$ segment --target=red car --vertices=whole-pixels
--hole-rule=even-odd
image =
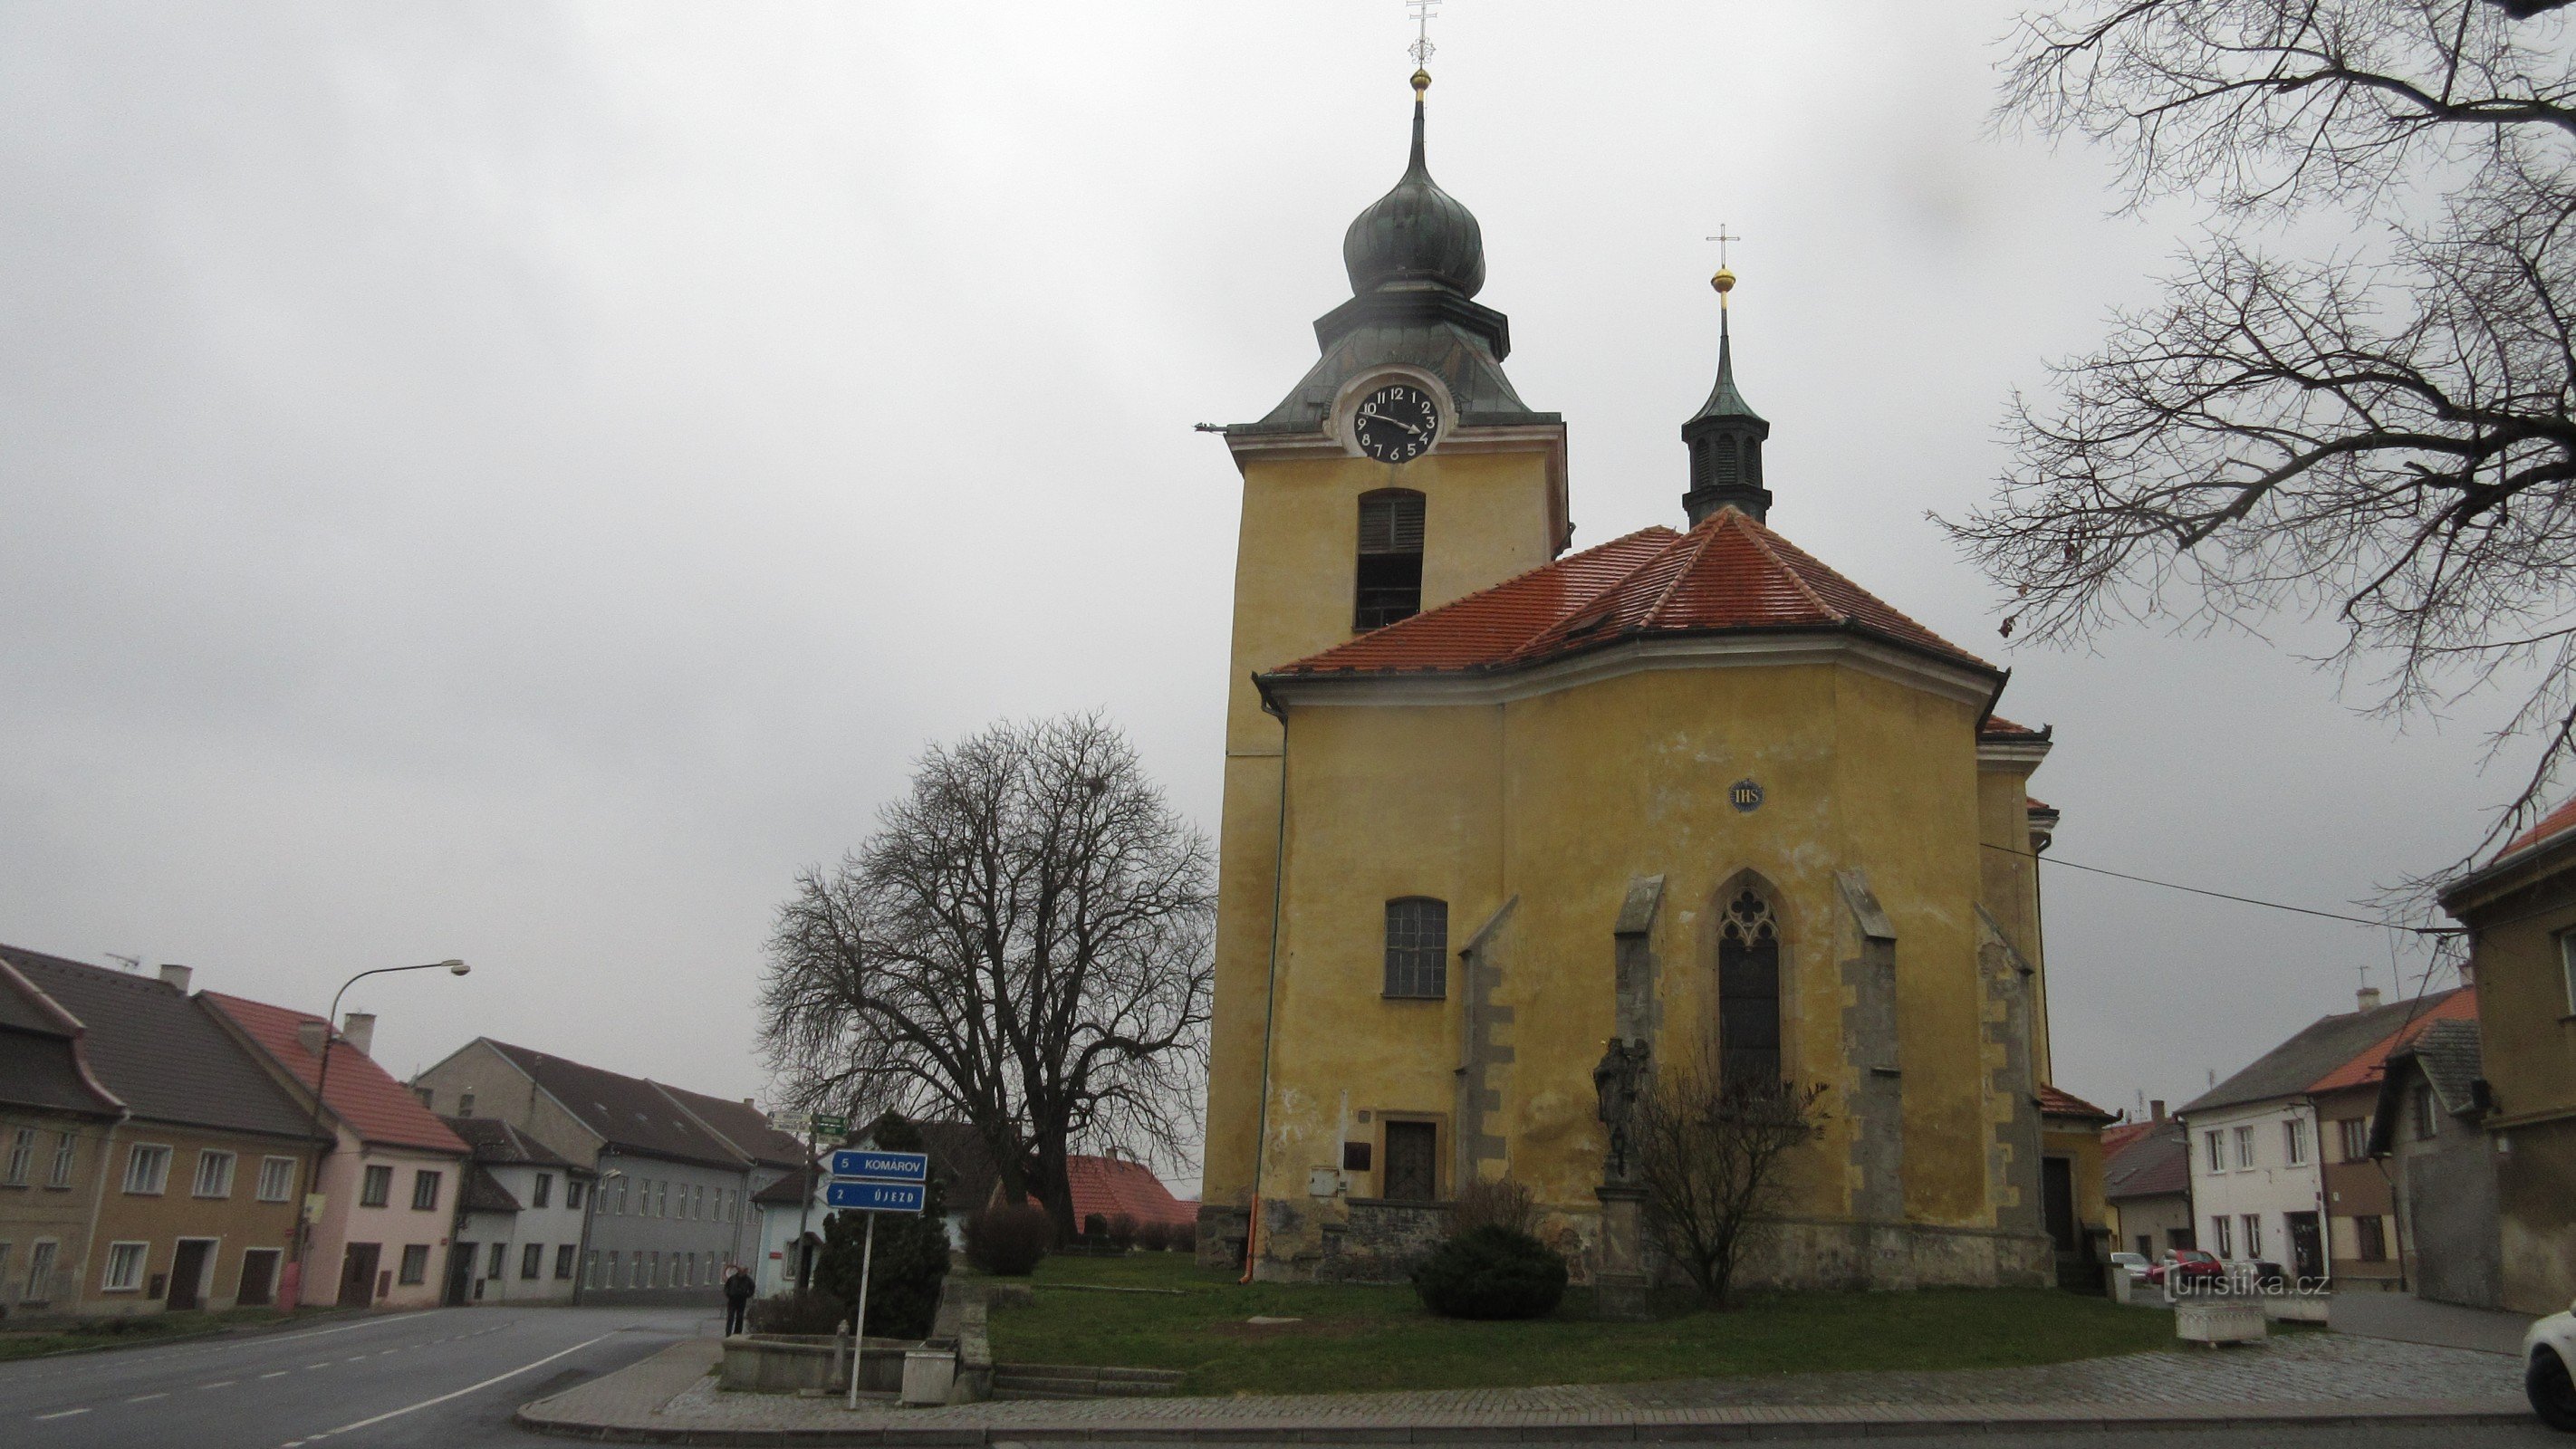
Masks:
[[[2149,1266],[2145,1274],[2145,1281],[2151,1284],[2162,1284],[2170,1273],[2177,1278],[2221,1278],[2226,1276],[2226,1268],[2220,1259],[2206,1250],[2192,1249],[2176,1249],[2170,1251],[2164,1260]]]

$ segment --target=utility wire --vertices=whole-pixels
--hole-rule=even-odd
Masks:
[[[1989,842],[1981,842],[1985,848],[2066,868],[2208,897],[2354,924],[2406,931],[2419,935],[2442,936],[2462,934],[2460,928],[2393,926],[2385,920],[2359,917],[2216,891],[2078,863],[2052,855],[2040,855]]]

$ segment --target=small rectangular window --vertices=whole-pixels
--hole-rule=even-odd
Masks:
[[[2562,967],[2563,1003],[2568,1014],[2576,1015],[2576,932],[2569,932],[2558,936]]]
[[[193,1194],[197,1198],[227,1199],[232,1195],[237,1155],[224,1151],[201,1150],[198,1155]]]
[[[1440,900],[1416,897],[1388,901],[1385,906],[1384,994],[1389,997],[1435,999],[1445,997],[1446,931],[1446,903]]]
[[[2433,1095],[2428,1086],[2419,1085],[2413,1089],[2412,1100],[2414,1123],[2414,1135],[2417,1140],[2430,1140],[2438,1136],[2438,1123]]]
[[[2355,1217],[2356,1236],[2359,1260],[2369,1262],[2382,1262],[2387,1260],[2387,1253],[2384,1220],[2379,1215]]]
[[[404,1247],[400,1263],[398,1281],[405,1285],[416,1285],[424,1283],[430,1254],[430,1246],[423,1244],[412,1244]]]
[[[523,1246],[520,1277],[523,1281],[539,1279],[542,1273],[544,1245],[531,1243]]]
[[[2337,1124],[2343,1160],[2354,1162],[2364,1161],[2368,1155],[2368,1119],[2341,1119]]]
[[[547,1208],[550,1204],[553,1179],[552,1174],[540,1172],[535,1175],[530,1204],[532,1208]]]
[[[2226,1171],[2223,1132],[2214,1129],[2204,1132],[2205,1157],[2207,1170],[2213,1174]]]
[[[443,1176],[441,1171],[421,1169],[415,1170],[411,1205],[414,1210],[433,1211],[437,1208]]]
[[[165,1189],[173,1150],[166,1145],[135,1144],[131,1150],[124,1186],[125,1193],[137,1195],[160,1195]]]
[[[104,1292],[136,1292],[141,1288],[148,1250],[148,1243],[136,1241],[111,1243],[100,1288]]]
[[[2225,1214],[2212,1217],[2213,1235],[2213,1252],[2222,1259],[2230,1259],[2234,1257],[2232,1242],[2231,1221]]]
[[[296,1164],[293,1158],[272,1156],[263,1158],[257,1186],[258,1200],[271,1203],[288,1201],[292,1193]]]
[[[11,1186],[24,1186],[28,1184],[37,1148],[38,1129],[31,1127],[20,1127],[12,1133],[4,1171],[0,1169],[0,1184]]]
[[[388,1165],[368,1165],[363,1173],[359,1205],[363,1207],[385,1207],[389,1201],[394,1169]]]
[[[2251,1169],[2255,1164],[2255,1134],[2253,1126],[2245,1125],[2234,1128],[2235,1154],[2235,1166],[2240,1169]]]
[[[583,1259],[582,1280],[585,1287],[596,1288],[600,1286],[600,1250],[588,1250]]]
[[[668,1219],[669,1215],[669,1191],[670,1181],[660,1180],[655,1183],[655,1217]]]
[[[565,1190],[565,1205],[568,1209],[575,1210],[582,1209],[584,1202],[584,1184],[577,1179],[567,1178]]]
[[[2289,1166],[2301,1166],[2307,1163],[2307,1125],[2304,1119],[2294,1119],[2283,1122],[2285,1154]]]
[[[621,1264],[619,1251],[612,1250],[607,1253],[606,1272],[606,1286],[612,1288],[624,1286],[619,1277]]]
[[[58,1249],[56,1240],[37,1240],[30,1249],[26,1279],[21,1300],[22,1307],[50,1304]]]
[[[47,1183],[48,1188],[61,1189],[71,1186],[78,1137],[72,1132],[67,1130],[58,1134],[51,1174]]]
[[[2241,1217],[2245,1243],[2245,1256],[2250,1259],[2259,1259],[2262,1254],[2260,1215],[2248,1213]]]
[[[577,1249],[576,1245],[564,1244],[557,1247],[554,1263],[553,1277],[558,1280],[571,1280],[574,1275]]]
[[[485,1278],[496,1280],[504,1277],[507,1255],[507,1244],[496,1242],[489,1245]]]

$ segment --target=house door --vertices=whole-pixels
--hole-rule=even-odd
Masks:
[[[2284,1214],[2291,1241],[2295,1275],[2301,1279],[2313,1281],[2323,1279],[2326,1274],[2318,1214],[2311,1211]]]
[[[337,1306],[364,1309],[372,1304],[381,1245],[352,1243],[346,1249]]]
[[[2073,1253],[2078,1249],[2071,1164],[2067,1157],[2043,1157],[2043,1193],[2045,1225],[2058,1253]]]
[[[1437,1125],[1429,1122],[1388,1121],[1385,1125],[1386,1160],[1382,1196],[1391,1200],[1429,1202],[1437,1199],[1436,1147]]]
[[[243,1254],[241,1274],[236,1299],[236,1306],[265,1306],[272,1302],[277,1269],[281,1253],[274,1249],[252,1249]]]
[[[201,1305],[200,1289],[212,1243],[203,1239],[180,1239],[177,1243],[169,1283],[167,1306],[172,1311],[195,1309]]]
[[[447,1266],[447,1280],[444,1300],[447,1306],[465,1306],[469,1300],[473,1268],[478,1256],[478,1244],[471,1242],[458,1242],[451,1248]]]

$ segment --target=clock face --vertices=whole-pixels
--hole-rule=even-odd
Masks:
[[[1354,420],[1354,432],[1361,451],[1374,460],[1390,464],[1402,464],[1431,450],[1439,429],[1439,412],[1429,394],[1409,384],[1395,383],[1375,388],[1361,398]]]

